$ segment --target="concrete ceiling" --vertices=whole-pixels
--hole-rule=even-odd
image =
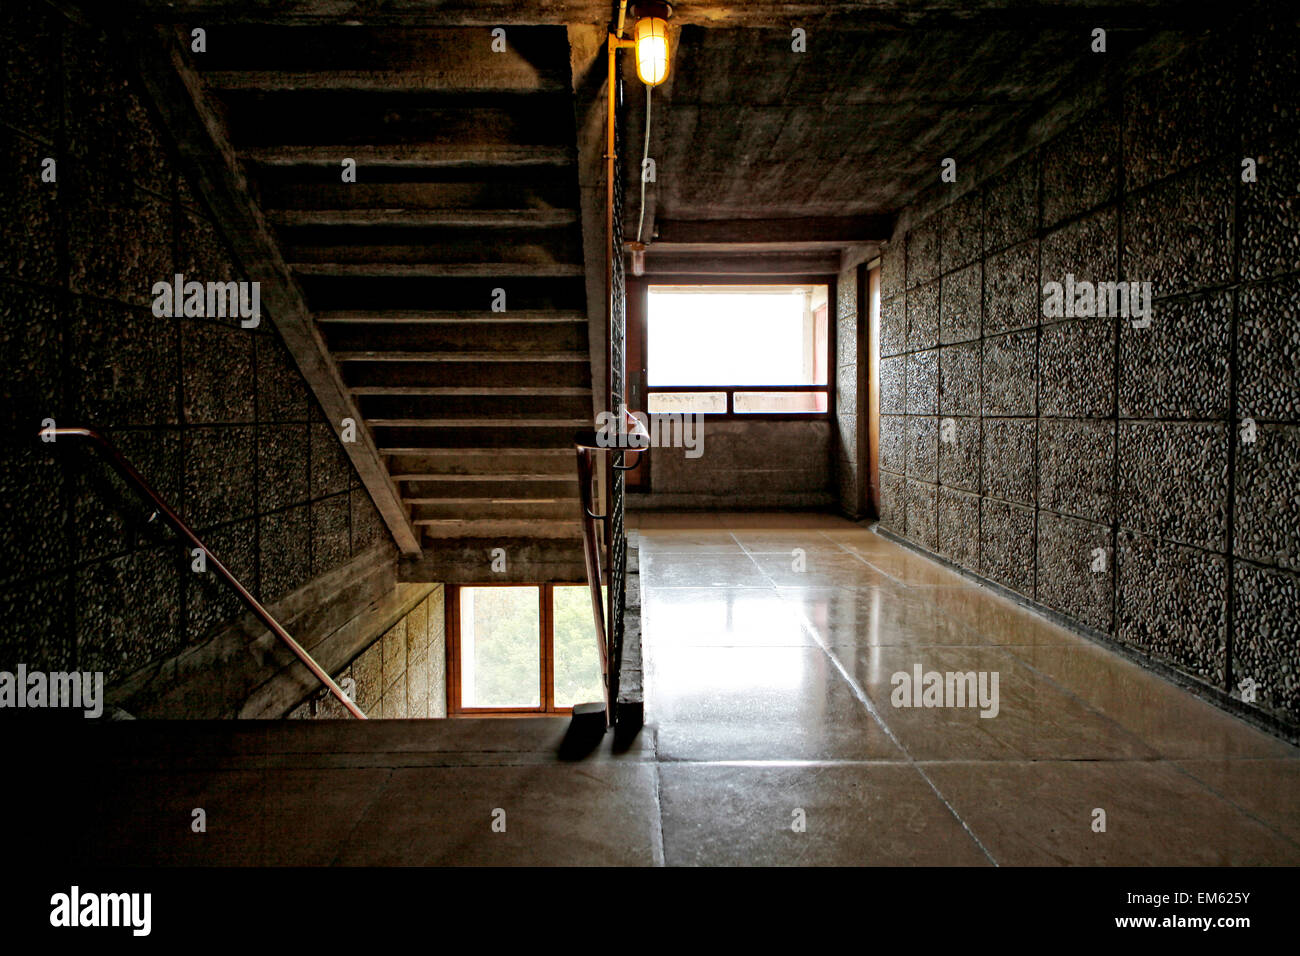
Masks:
[[[644,236],[661,267],[681,271],[666,256],[680,257],[684,272],[710,252],[773,253],[783,250],[807,253],[814,272],[845,248],[887,238],[895,214],[938,178],[940,160],[951,155],[959,162],[1023,124],[1074,87],[1112,71],[1124,55],[1160,29],[1195,29],[1225,15],[1222,4],[1193,0],[845,0],[818,2],[680,0],[671,21],[675,44],[671,78],[654,92],[650,152],[657,162],[657,182],[647,187]],[[188,24],[257,23],[300,27],[357,24],[405,28],[560,23],[601,36],[619,7],[607,0],[123,0],[142,19]],[[627,192],[625,235],[635,237],[642,210],[638,190],[645,108],[629,55],[624,70],[630,103],[622,158]],[[1109,50],[1102,56],[1090,51],[1091,30],[1105,26]],[[791,50],[792,29],[806,30],[806,53]],[[599,77],[603,48],[593,43],[588,66]]]
[[[791,52],[791,30],[716,29],[688,26],[681,31],[672,88],[655,103],[652,124],[659,121],[657,214],[666,219],[779,218],[797,216],[851,216],[887,212],[900,207],[921,182],[937,179],[942,157],[964,157],[1002,125],[1051,95],[1054,89],[1085,64],[1088,34],[1060,29],[1025,34],[1013,31],[979,32],[947,30],[811,30],[806,54]]]

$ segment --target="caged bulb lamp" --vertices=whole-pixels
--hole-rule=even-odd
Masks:
[[[639,79],[647,86],[653,87],[662,83],[668,75],[670,58],[667,18],[672,12],[667,3],[638,3],[633,10],[639,17],[635,24],[633,32],[636,67]]]

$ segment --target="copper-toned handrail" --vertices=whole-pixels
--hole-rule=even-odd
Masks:
[[[365,720],[366,716],[338,685],[274,618],[269,612],[234,576],[225,566],[203,543],[178,514],[169,506],[120,452],[100,432],[87,428],[54,428],[42,431],[42,436],[85,438],[102,454],[122,477],[154,505],[157,510],[174,530],[206,555],[206,559],[216,571],[236,592],[241,599],[266,627],[279,638],[342,704],[355,718]]]
[[[600,538],[597,533],[596,521],[608,522],[608,498],[606,514],[595,514],[592,481],[594,474],[594,453],[603,448],[623,447],[604,444],[596,432],[576,434],[574,441],[576,451],[585,565],[590,592],[606,700],[606,727],[612,722],[615,701],[610,698],[614,685],[609,672],[614,649],[610,648],[604,603],[601,595]],[[628,452],[638,457],[648,448],[650,436],[639,420],[624,408],[623,413],[622,434],[636,438]],[[616,467],[627,471],[636,465],[624,464]]]

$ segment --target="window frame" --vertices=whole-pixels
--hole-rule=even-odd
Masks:
[[[637,339],[639,364],[634,371],[635,383],[628,382],[635,410],[646,411],[652,393],[723,392],[726,396],[726,412],[700,412],[710,421],[761,422],[784,421],[827,421],[835,418],[835,398],[837,363],[836,307],[837,295],[837,275],[675,275],[671,276],[644,276],[629,280],[629,285],[635,284],[635,295],[629,295],[628,322],[628,337]],[[648,293],[652,285],[658,288],[701,285],[762,286],[821,285],[827,288],[826,352],[827,356],[827,380],[826,384],[769,386],[724,384],[681,386],[650,386],[648,382]],[[770,412],[738,413],[734,411],[734,392],[806,392],[826,394],[826,412]]]
[[[490,581],[448,583],[445,603],[446,663],[446,712],[448,718],[471,717],[533,717],[570,715],[573,707],[557,707],[554,698],[554,587],[588,587],[584,582],[559,581],[551,582]],[[461,668],[460,593],[462,588],[484,588],[489,587],[537,588],[538,592],[540,679],[539,707],[464,707],[461,703]]]

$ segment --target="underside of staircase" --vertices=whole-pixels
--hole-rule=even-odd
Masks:
[[[571,436],[591,424],[592,380],[568,38],[563,27],[511,28],[499,53],[489,29],[243,26],[211,30],[207,52],[194,57],[207,99],[223,121],[249,185],[335,366],[370,434],[424,550],[465,553],[546,545],[563,566],[580,569],[580,528]],[[344,160],[356,161],[355,183],[344,179]],[[471,578],[488,577],[476,565],[463,572]]]

